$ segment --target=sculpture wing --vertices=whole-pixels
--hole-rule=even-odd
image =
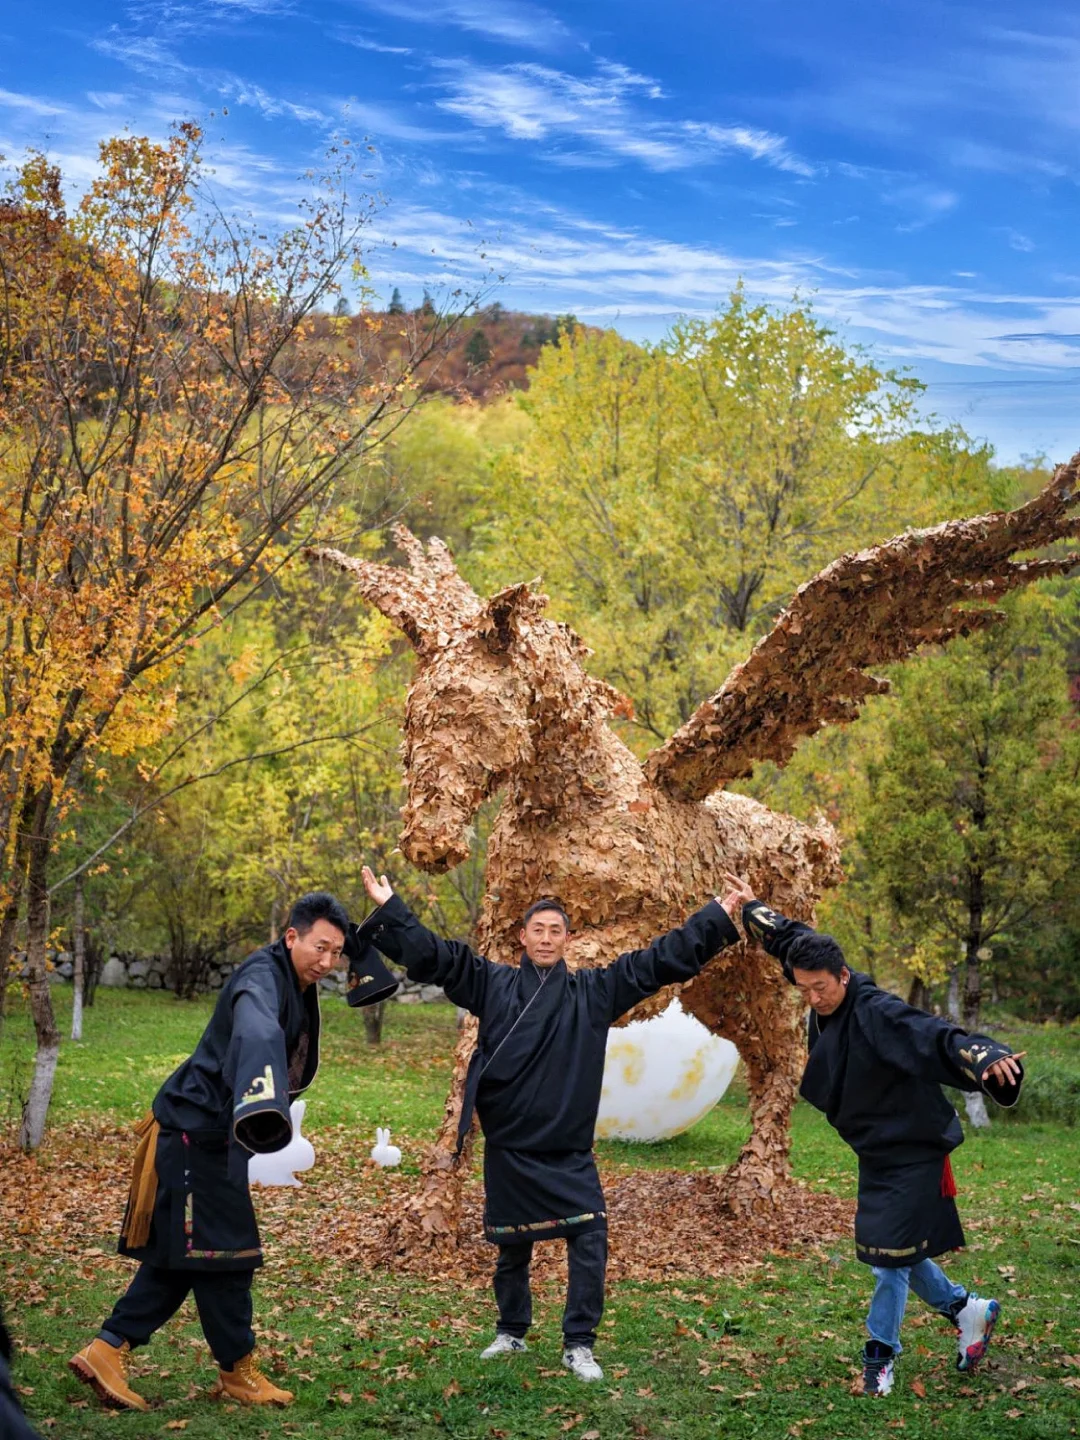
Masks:
[[[829,724],[855,720],[867,695],[887,692],[888,682],[865,673],[868,667],[896,663],[925,643],[941,643],[984,627],[1003,617],[986,603],[1046,575],[1065,573],[1080,561],[1080,554],[1017,562],[1012,557],[1080,534],[1080,523],[1073,512],[1079,501],[1080,453],[1029,502],[1015,510],[947,522],[934,528],[909,532],[876,547],[844,555],[801,587],[772,630],[686,723],[648,757],[645,768],[650,781],[676,798],[698,801],[729,782],[749,775],[758,760],[786,763],[800,739]]]

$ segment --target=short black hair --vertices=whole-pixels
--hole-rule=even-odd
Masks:
[[[288,921],[288,927],[295,928],[300,936],[305,935],[319,919],[325,920],[340,930],[343,936],[347,937],[349,933],[349,917],[343,905],[329,892],[317,891],[304,894],[293,904]]]
[[[789,969],[799,968],[809,971],[826,971],[838,979],[847,964],[842,950],[835,938],[828,934],[810,930],[797,935],[787,948],[784,958]]]
[[[541,898],[531,904],[526,911],[522,923],[524,927],[534,915],[541,912],[550,911],[558,913],[562,918],[567,930],[570,930],[570,922],[566,911],[558,900],[551,898]]]

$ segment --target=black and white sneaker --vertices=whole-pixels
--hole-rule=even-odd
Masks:
[[[509,1354],[525,1352],[528,1348],[524,1340],[503,1332],[497,1332],[495,1338],[481,1353],[480,1357],[483,1361],[504,1354]]]
[[[893,1388],[894,1378],[895,1354],[891,1346],[871,1339],[866,1345],[863,1354],[863,1394],[871,1396],[884,1396],[889,1394]]]
[[[995,1299],[983,1299],[974,1295],[969,1295],[965,1304],[954,1316],[954,1322],[957,1328],[957,1369],[961,1371],[973,1371],[985,1356],[1001,1309],[999,1302]]]
[[[562,1358],[562,1364],[581,1381],[594,1382],[604,1379],[602,1369],[593,1356],[591,1347],[582,1344],[566,1345]]]

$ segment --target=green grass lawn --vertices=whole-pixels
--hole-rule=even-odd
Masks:
[[[93,1334],[131,1269],[112,1254],[115,1221],[58,1238],[50,1247],[20,1245],[18,1215],[0,1214],[0,1292],[20,1350],[16,1374],[29,1413],[43,1433],[69,1437],[219,1436],[472,1437],[736,1437],[973,1437],[1011,1435],[1027,1440],[1078,1434],[1080,1420],[1080,1129],[1047,1119],[1010,1121],[969,1139],[955,1161],[970,1249],[950,1262],[951,1273],[1005,1305],[989,1362],[974,1378],[955,1374],[951,1333],[912,1301],[894,1396],[877,1402],[850,1395],[870,1278],[845,1241],[810,1247],[800,1259],[763,1252],[753,1270],[719,1279],[688,1278],[663,1284],[614,1283],[597,1352],[607,1372],[604,1384],[584,1387],[559,1368],[560,1286],[541,1284],[529,1354],[482,1366],[476,1357],[492,1330],[491,1302],[484,1287],[354,1270],[320,1240],[331,1205],[354,1204],[358,1227],[373,1203],[408,1191],[419,1145],[429,1139],[440,1117],[455,1034],[451,1006],[392,1006],[382,1048],[366,1046],[361,1022],[340,1000],[324,1006],[327,1034],[321,1071],[310,1093],[305,1127],[320,1159],[301,1191],[277,1192],[264,1209],[268,1262],[256,1280],[256,1327],[268,1369],[299,1394],[293,1408],[271,1413],[223,1408],[204,1397],[214,1373],[193,1314],[186,1309],[136,1358],[136,1385],[155,1406],[149,1414],[106,1414],[66,1370],[66,1359]],[[187,1055],[209,1013],[209,1001],[180,1004],[161,994],[100,992],[80,1044],[63,1047],[49,1135],[21,1207],[29,1215],[51,1183],[83,1183],[96,1145],[116,1147],[115,1139],[87,1139],[87,1124],[126,1125],[144,1112],[159,1080]],[[603,1144],[598,1153],[605,1170],[642,1165],[685,1170],[730,1164],[749,1129],[739,1082],[719,1106],[690,1133],[656,1146]],[[814,1111],[800,1104],[794,1122],[794,1169],[814,1189],[845,1196],[854,1194],[854,1159]],[[1029,1069],[1080,1075],[1080,1031],[1005,1024],[1002,1034],[1029,1054]],[[27,1084],[32,1050],[27,1017],[17,1008],[0,1041],[0,1120],[12,1125]],[[389,1125],[406,1156],[400,1171],[376,1174],[364,1165],[378,1124]],[[68,1020],[68,993],[57,987],[62,1026]]]

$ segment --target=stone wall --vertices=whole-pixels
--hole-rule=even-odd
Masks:
[[[107,988],[168,990],[168,958],[164,956],[139,957],[128,955],[113,955],[105,962],[98,984]],[[436,986],[415,984],[399,973],[402,985],[393,998],[400,1003],[423,1003],[446,1000],[442,990]],[[49,955],[49,981],[56,984],[71,984],[74,971],[73,955],[62,950]],[[237,966],[231,962],[210,967],[207,983],[199,988],[206,992],[219,990]],[[344,966],[320,980],[320,989],[331,994],[344,994],[346,987],[346,970]],[[24,957],[19,973],[22,979],[28,978]]]

